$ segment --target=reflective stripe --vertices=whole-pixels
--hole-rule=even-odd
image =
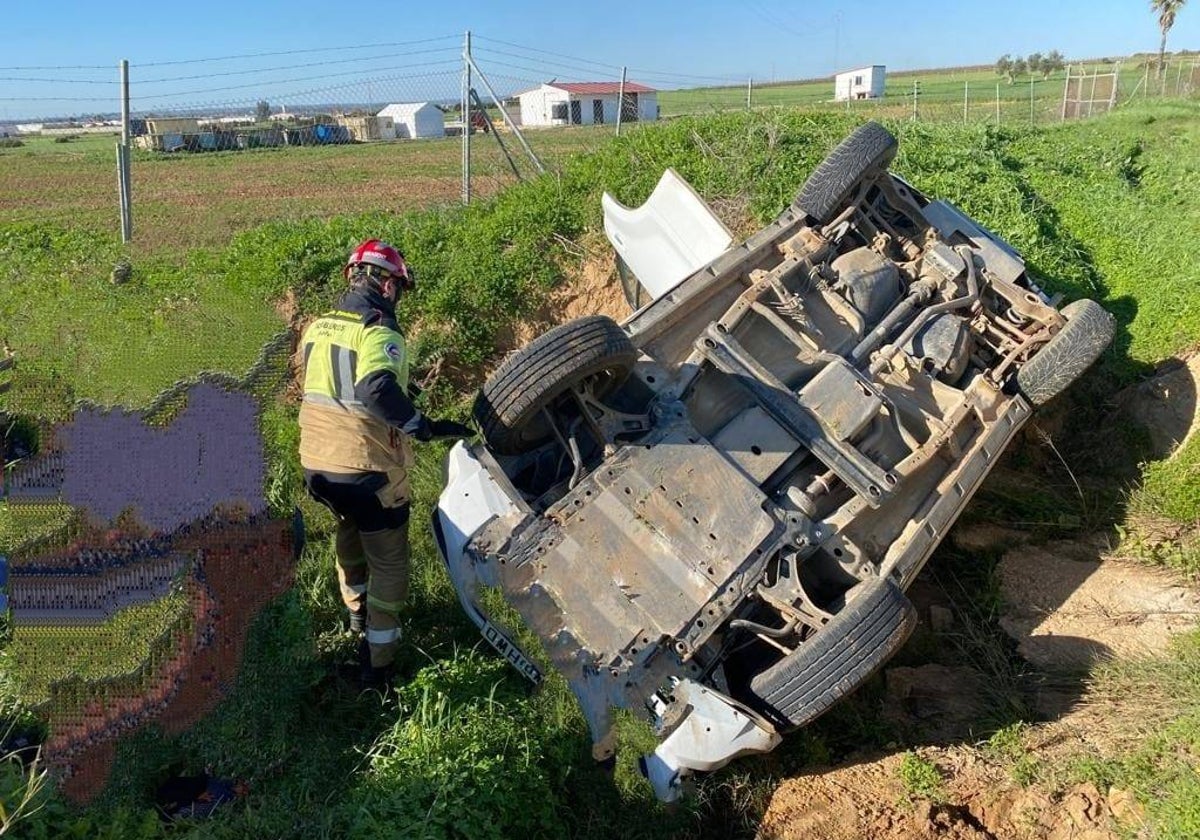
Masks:
[[[341,400],[316,393],[306,393],[303,398],[303,402],[345,410],[349,413],[367,418],[373,417],[362,402],[355,400]]]
[[[367,599],[368,604],[384,612],[397,613],[403,608],[404,604],[402,601],[387,601],[380,599],[373,595],[368,594]]]
[[[346,584],[342,585],[344,589],[354,594],[359,595],[363,594],[367,592],[367,583],[359,584],[352,585]]]
[[[399,628],[395,628],[384,630],[373,629],[368,627],[365,634],[368,644],[389,644],[399,640],[401,636],[401,632]]]
[[[334,344],[334,372],[336,396],[344,402],[350,402],[355,400],[354,390],[355,380],[356,354],[353,350]]]

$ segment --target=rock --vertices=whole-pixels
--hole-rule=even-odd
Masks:
[[[884,716],[898,725],[919,728],[925,736],[935,741],[948,741],[970,734],[975,724],[987,710],[980,674],[969,667],[952,667],[935,664],[928,664],[918,667],[892,667],[885,672],[886,690],[889,702]]]
[[[131,263],[127,260],[121,260],[114,266],[110,275],[110,282],[114,285],[120,285],[131,279],[133,271]]]
[[[1080,543],[1050,543],[1043,546],[1015,548],[1004,556],[997,568],[1004,604],[999,624],[1018,644],[1019,653],[1028,661],[1046,670],[1081,670],[1107,655],[1137,656],[1164,652],[1172,636],[1200,624],[1200,596],[1179,584],[1165,571],[1109,559],[1097,560],[1101,552],[1093,546],[1090,560],[1073,559],[1088,554]]]
[[[1114,786],[1109,789],[1107,797],[1107,804],[1115,819],[1120,823],[1126,826],[1137,825],[1143,821],[1145,812],[1144,808],[1133,792],[1127,789]]]
[[[1154,377],[1123,391],[1117,398],[1118,412],[1125,414],[1144,427],[1150,437],[1152,457],[1161,459],[1170,455],[1187,437],[1197,421],[1197,383],[1200,379],[1200,353],[1185,359],[1172,359],[1160,366]]]
[[[929,608],[929,619],[931,629],[936,633],[946,633],[953,627],[954,621],[954,615],[951,609],[937,605],[931,605]]]

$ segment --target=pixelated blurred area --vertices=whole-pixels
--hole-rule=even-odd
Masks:
[[[22,699],[47,725],[41,760],[55,773],[66,796],[80,804],[94,798],[107,782],[120,739],[150,723],[166,734],[178,734],[209,713],[234,685],[251,622],[267,603],[291,587],[303,530],[289,513],[273,510],[268,500],[270,469],[259,421],[286,378],[291,337],[284,335],[270,343],[244,379],[206,373],[168,389],[145,410],[131,411],[80,404],[66,421],[54,425],[0,415],[4,431],[4,515],[0,520],[0,585],[5,584],[10,632],[8,655]]]

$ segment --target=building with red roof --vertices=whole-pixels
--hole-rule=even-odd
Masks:
[[[623,85],[618,81],[588,82],[566,82],[552,81],[518,95],[522,126],[545,126],[616,124],[618,116],[618,102],[623,91],[624,104],[621,110],[622,123],[657,120],[659,113],[656,89],[628,80]]]

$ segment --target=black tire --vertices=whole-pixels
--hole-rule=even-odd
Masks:
[[[839,144],[817,167],[808,178],[792,205],[820,224],[828,223],[843,209],[863,179],[875,176],[885,171],[896,155],[898,143],[895,137],[879,123],[872,121],[859,127]]]
[[[1062,392],[1091,366],[1112,341],[1115,330],[1115,318],[1094,301],[1083,299],[1071,303],[1061,310],[1068,323],[1018,371],[1016,378],[1019,391],[1035,406],[1043,405]]]
[[[855,595],[816,636],[750,681],[751,692],[766,706],[764,710],[782,726],[799,727],[808,724],[855,690],[900,649],[916,625],[916,612],[910,601],[893,581],[885,578],[866,581],[857,585]]]
[[[597,397],[610,392],[620,385],[632,370],[639,354],[626,333],[609,317],[589,316],[571,321],[547,332],[506,359],[480,389],[473,410],[483,435],[493,450],[501,454],[519,454],[541,445],[553,432],[539,415],[542,409],[586,378],[596,376],[604,378],[597,385]]]

